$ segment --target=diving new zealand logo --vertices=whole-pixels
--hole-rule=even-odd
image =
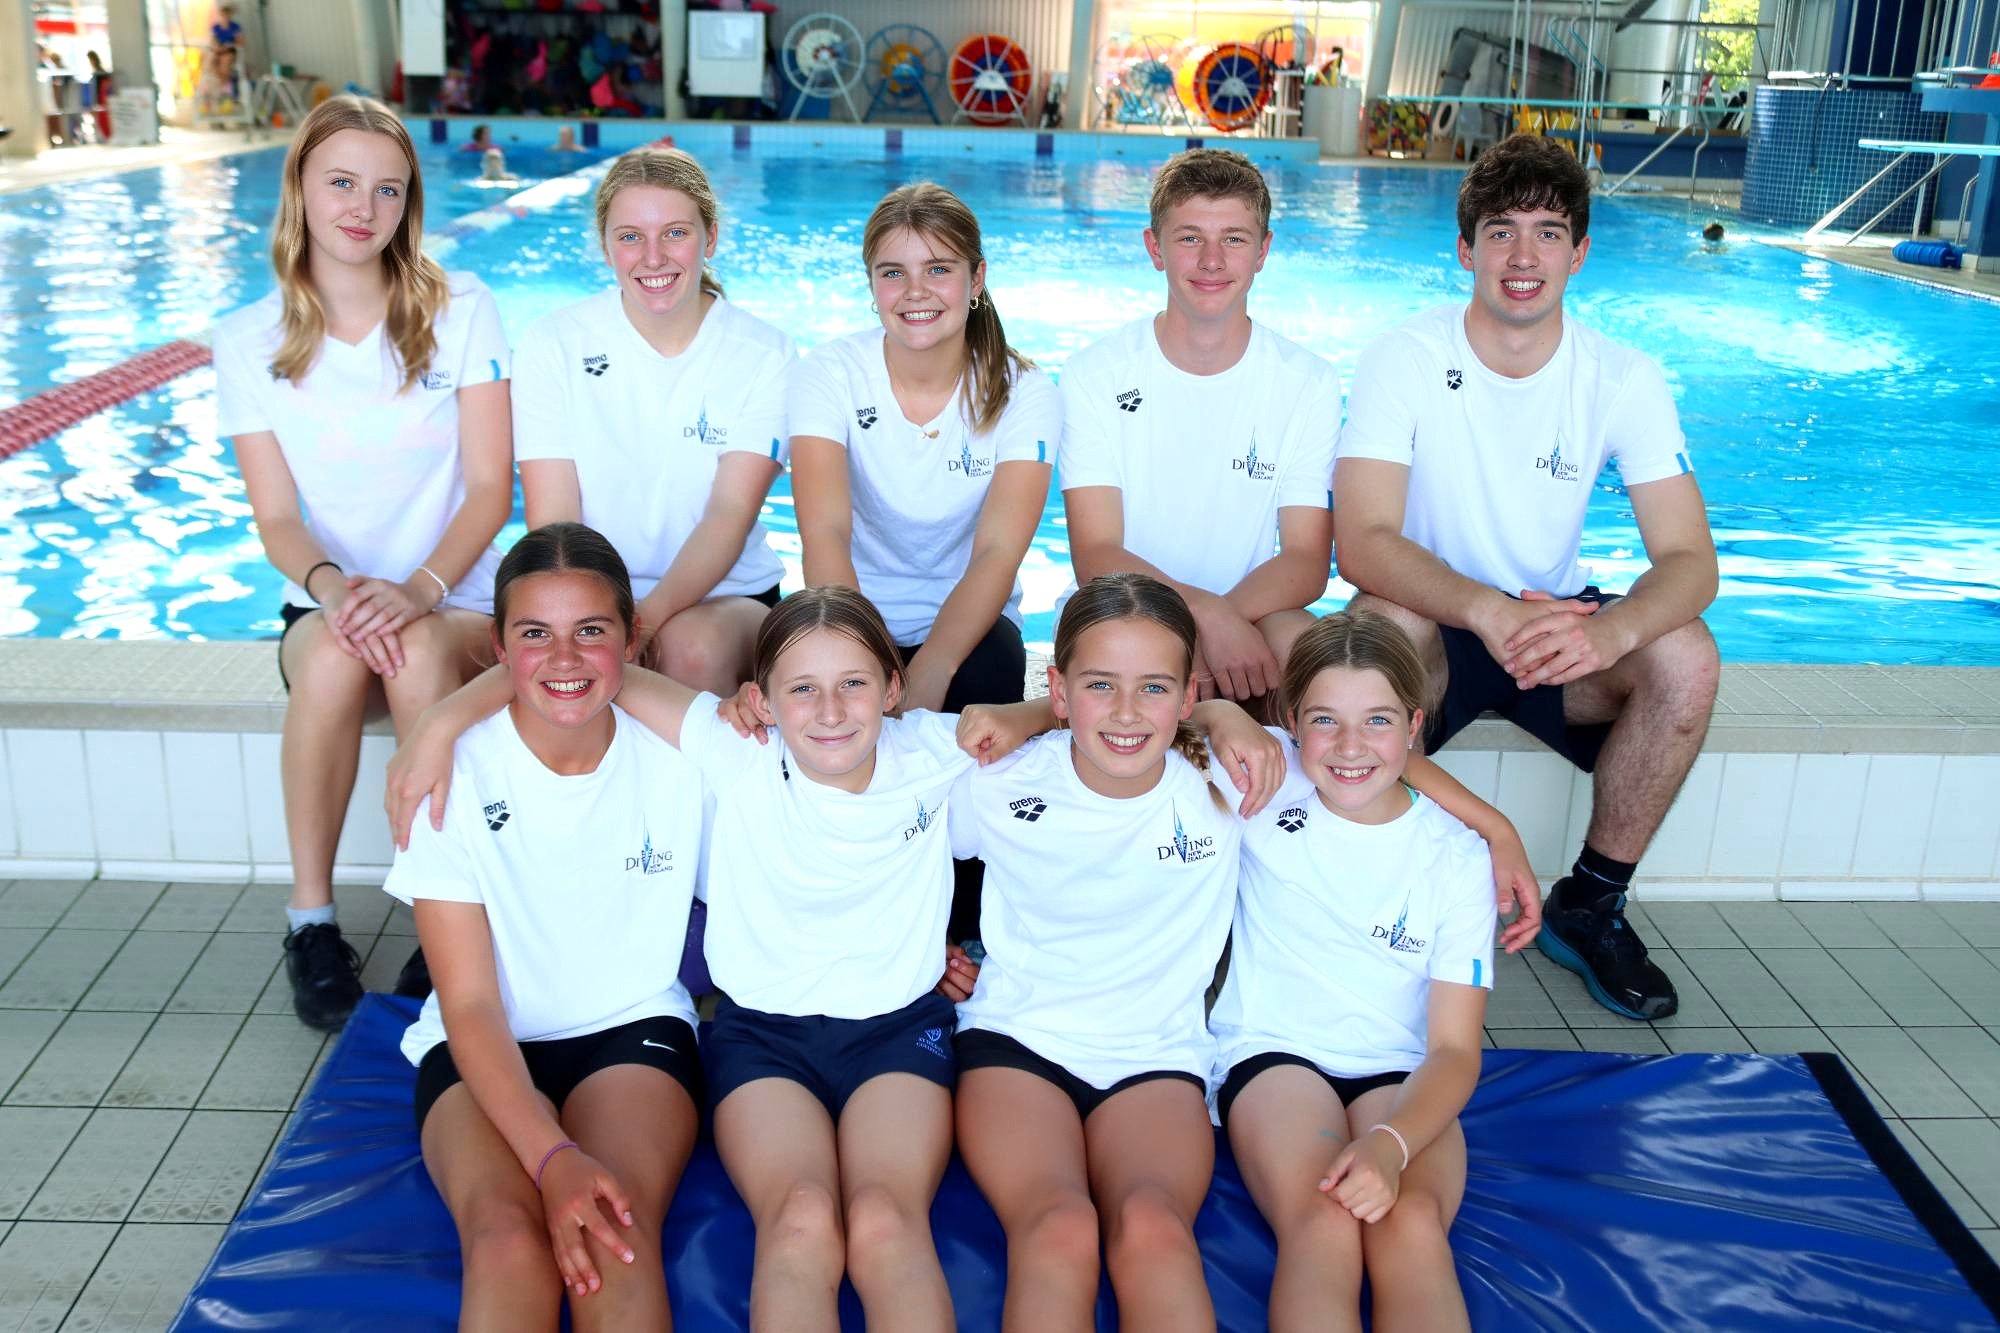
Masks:
[[[696,439],[705,444],[720,445],[726,441],[727,427],[711,424],[708,420],[704,401],[699,408],[697,420],[694,424],[683,428],[683,438]]]
[[[915,823],[903,831],[903,836],[906,841],[924,832],[935,823],[938,812],[926,808],[920,799]]]
[[[1407,931],[1406,926],[1409,907],[1406,901],[1401,912],[1393,925],[1386,928],[1380,925],[1373,926],[1370,938],[1386,941],[1391,950],[1400,952],[1421,953],[1429,941],[1412,937]]]
[[[586,373],[594,377],[602,377],[608,369],[608,354],[585,356],[582,361],[582,367]]]
[[[1213,836],[1194,837],[1188,834],[1178,813],[1177,807],[1173,807],[1174,834],[1171,843],[1156,846],[1156,860],[1178,859],[1185,864],[1213,857],[1215,853]]]
[[[1548,456],[1536,458],[1537,471],[1546,471],[1552,479],[1560,482],[1577,480],[1580,472],[1579,466],[1563,459],[1563,440],[1559,433]]]
[[[624,867],[626,871],[639,870],[648,875],[665,872],[672,869],[673,855],[671,851],[655,851],[648,832],[643,835],[642,848],[637,856],[625,858]]]
[[[947,460],[947,472],[959,472],[971,479],[990,475],[992,471],[992,461],[990,457],[978,458],[974,457],[968,443],[961,445],[960,455],[957,459]]]
[[[450,389],[453,384],[453,376],[450,371],[442,370],[433,370],[425,373],[422,378],[421,383],[426,390],[437,390]]]
[[[1250,480],[1257,481],[1267,480],[1275,475],[1275,464],[1260,460],[1254,431],[1246,456],[1242,458],[1231,458],[1232,471],[1245,473]]]

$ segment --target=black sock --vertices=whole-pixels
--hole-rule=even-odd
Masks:
[[[1586,843],[1573,867],[1572,881],[1581,896],[1593,901],[1609,893],[1624,893],[1628,888],[1637,863],[1618,861],[1607,856]]]

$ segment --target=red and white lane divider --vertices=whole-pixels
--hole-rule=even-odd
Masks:
[[[62,432],[97,413],[159,387],[212,361],[210,348],[192,340],[177,340],[147,351],[81,379],[48,390],[9,407],[0,408],[0,458],[7,457]]]

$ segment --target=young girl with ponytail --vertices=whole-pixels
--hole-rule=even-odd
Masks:
[[[513,410],[527,524],[582,520],[608,537],[630,568],[638,602],[640,659],[694,686],[728,695],[748,676],[753,643],[783,573],[758,514],[785,458],[785,393],[794,354],[790,336],[728,302],[707,264],[718,246],[720,209],[713,188],[696,159],[677,149],[649,146],[630,151],[612,163],[595,196],[596,235],[617,285],[544,317],[523,337],[515,359]]]
[[[906,707],[952,711],[976,703],[1007,703],[1022,699],[1026,663],[1020,628],[1018,573],[1046,500],[1062,408],[1053,382],[1008,345],[987,280],[978,221],[962,200],[935,183],[902,186],[882,199],[864,226],[862,252],[881,325],[824,343],[800,363],[790,394],[793,484],[807,583],[855,586],[880,608],[906,666]]]

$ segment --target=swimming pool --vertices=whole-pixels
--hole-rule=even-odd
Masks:
[[[1673,383],[1719,541],[1724,586],[1709,619],[1731,661],[1991,664],[2000,660],[2000,479],[1993,464],[2000,369],[1961,358],[2000,330],[2000,306],[1861,272],[1742,239],[1705,251],[1696,234],[1706,218],[1674,205],[1610,201],[1593,213],[1594,251],[1568,298],[1576,316],[1659,357]],[[871,321],[858,255],[861,222],[880,193],[910,178],[936,178],[964,195],[982,217],[996,298],[1014,344],[1057,372],[1070,352],[1161,301],[1160,281],[1139,247],[1149,169],[1141,162],[839,154],[756,151],[704,153],[727,212],[717,267],[733,299],[812,344]],[[0,634],[241,639],[275,632],[279,579],[264,563],[226,445],[213,438],[212,374],[201,371],[99,416],[0,465]],[[278,149],[65,185],[0,199],[0,319],[21,331],[0,341],[0,404],[191,332],[268,288],[264,230],[275,203]],[[1252,301],[1257,316],[1350,370],[1362,345],[1394,321],[1467,290],[1452,255],[1454,172],[1273,166],[1278,240]],[[583,196],[461,239],[446,263],[479,271],[495,289],[511,332],[603,282]],[[1628,505],[1608,476],[1594,497],[1584,553],[1602,584],[1622,589],[1644,564]],[[1025,572],[1030,641],[1050,638],[1049,608],[1068,575],[1059,499],[1045,515]],[[477,156],[424,147],[432,228],[495,200],[471,184]],[[509,165],[528,179],[573,169],[581,159],[513,149]],[[789,492],[781,480],[768,514],[782,553],[796,562]]]

